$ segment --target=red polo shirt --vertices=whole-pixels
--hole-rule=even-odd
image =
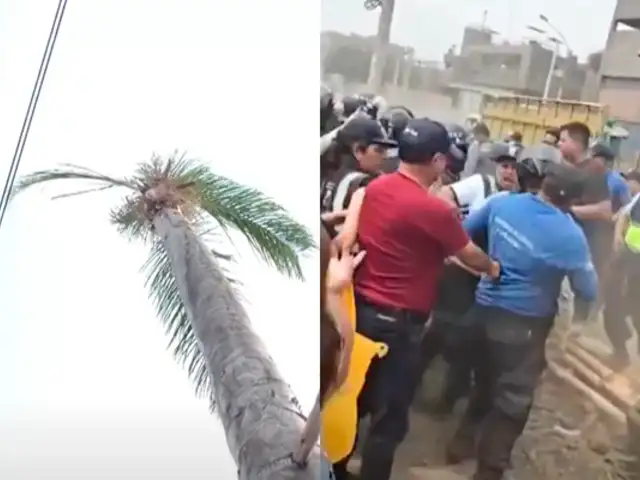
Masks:
[[[456,253],[466,246],[470,240],[461,225],[455,208],[428,192],[414,180],[400,173],[396,172],[376,178],[366,188],[366,193],[360,213],[358,229],[358,243],[368,253],[355,275],[355,288],[357,293],[374,304],[429,313],[434,302],[437,286],[443,267],[444,259]]]

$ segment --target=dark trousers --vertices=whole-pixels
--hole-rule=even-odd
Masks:
[[[640,333],[640,299],[638,292],[634,291],[634,286],[640,285],[640,253],[635,253],[625,249],[613,259],[607,283],[604,288],[604,298],[605,304],[603,313],[604,327],[616,356],[627,359],[626,342],[631,338],[632,333],[626,321],[627,316],[631,317],[635,329]]]
[[[453,409],[458,401],[469,393],[471,387],[472,375],[471,365],[465,358],[467,346],[462,341],[466,328],[465,320],[466,316],[461,313],[434,311],[430,328],[425,334],[422,344],[422,357],[420,379],[435,357],[441,355],[449,366],[446,375],[444,389],[438,403],[441,408]]]
[[[475,304],[467,314],[469,325],[465,338],[469,353],[468,359],[474,367],[474,382],[467,410],[447,452],[449,462],[456,463],[477,454],[477,469],[474,480],[499,480],[509,467],[512,447],[524,429],[533,401],[535,389],[546,365],[545,352],[545,343],[553,322],[553,316],[544,318],[525,317],[500,308],[488,307]]]
[[[388,354],[380,359],[374,359],[368,371],[363,388],[358,399],[358,418],[370,416],[370,427],[364,443],[360,475],[361,480],[386,480],[390,478],[396,449],[405,437],[409,427],[409,410],[417,384],[417,375],[420,363],[421,343],[429,315],[389,309],[368,303],[361,298],[356,298],[357,332],[375,341],[387,343]],[[334,472],[337,480],[348,479],[346,467],[349,457],[334,465]]]

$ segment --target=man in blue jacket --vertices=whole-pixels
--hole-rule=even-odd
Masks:
[[[467,348],[475,369],[475,382],[468,408],[457,432],[446,451],[449,463],[458,463],[474,455],[477,440],[477,467],[474,480],[500,480],[509,466],[512,447],[522,432],[528,418],[538,380],[546,365],[545,343],[557,311],[557,301],[563,279],[567,276],[576,295],[586,301],[593,302],[597,295],[597,277],[590,258],[589,247],[583,231],[567,213],[575,201],[581,199],[584,182],[580,170],[568,165],[548,164],[539,194],[497,195],[465,219],[464,226],[470,236],[486,230],[488,237],[488,255],[502,266],[498,280],[483,278],[478,285],[474,304],[468,313]]]

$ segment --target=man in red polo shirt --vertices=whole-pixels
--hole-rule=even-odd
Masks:
[[[395,450],[408,432],[408,412],[418,380],[422,340],[436,293],[436,287],[446,258],[453,257],[477,271],[495,277],[499,275],[499,266],[490,260],[484,252],[472,243],[462,228],[454,206],[428,192],[443,170],[452,145],[444,125],[425,119],[410,120],[399,140],[399,155],[401,162],[398,171],[375,179],[359,195],[365,196],[355,201],[360,205],[357,226],[357,240],[366,255],[355,276],[357,331],[372,340],[386,343],[390,350],[385,357],[372,363],[358,401],[360,418],[371,415],[371,426],[364,446],[360,476],[361,480],[386,480],[390,478]],[[347,478],[343,463],[334,466],[338,480]]]

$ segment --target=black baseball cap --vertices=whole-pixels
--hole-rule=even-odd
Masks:
[[[549,186],[553,197],[557,200],[568,203],[582,198],[589,174],[586,170],[564,163],[554,163],[546,164],[545,173],[545,181]]]
[[[358,142],[368,145],[379,145],[391,148],[396,147],[397,143],[388,137],[382,126],[378,121],[363,115],[350,119],[342,128],[339,135],[349,141]]]
[[[602,143],[596,143],[591,149],[591,157],[599,157],[605,160],[605,162],[610,163],[615,160],[615,154],[613,150],[607,145]]]
[[[446,128],[443,124],[424,118],[418,119],[411,119],[401,134],[398,143],[398,154],[402,162],[414,164],[424,163],[429,160],[438,153],[456,157],[458,154],[458,149],[454,149],[452,141]]]

